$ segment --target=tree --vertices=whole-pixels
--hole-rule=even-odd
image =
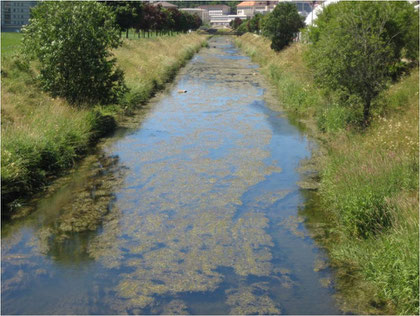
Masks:
[[[25,54],[31,58],[37,58],[40,62],[40,81],[43,88],[54,96],[64,97],[71,103],[109,103],[116,102],[121,95],[126,91],[122,71],[115,68],[115,59],[109,58],[113,55],[108,50],[120,46],[119,32],[112,9],[101,3],[90,2],[42,2],[32,9],[30,22],[24,29],[24,36],[23,41]]]
[[[126,38],[128,38],[129,29],[135,26],[135,20],[137,16],[137,10],[139,6],[136,5],[136,2],[122,1],[106,1],[105,4],[112,7],[114,12],[116,16],[116,22],[120,28],[120,38],[121,36],[121,32],[124,31],[126,32]]]
[[[276,51],[279,51],[288,45],[292,42],[293,38],[300,28],[304,27],[303,19],[298,13],[296,5],[292,3],[286,2],[282,2],[277,5],[273,11],[269,14],[265,23],[264,24],[263,34],[272,40],[271,48]]]
[[[245,21],[243,21],[236,30],[237,34],[240,35],[241,35],[247,32],[248,30],[248,26],[249,20]]]
[[[240,18],[236,17],[235,19],[230,22],[230,26],[235,30],[241,25],[243,21]]]
[[[409,36],[405,33],[410,28],[407,24],[418,18],[414,9],[409,3],[365,2],[342,2],[328,6],[319,16],[315,26],[309,30],[309,38],[312,42],[307,55],[309,66],[313,69],[316,81],[325,88],[336,91],[345,99],[357,97],[363,105],[363,122],[365,126],[369,123],[370,109],[373,100],[386,86],[395,68],[401,61],[402,51],[412,44],[410,36],[418,40],[418,30]],[[402,21],[401,16],[405,16],[405,21]]]
[[[259,34],[261,29],[261,23],[263,19],[263,15],[261,13],[257,13],[253,18],[249,20],[247,26],[248,32],[256,33]]]
[[[138,35],[139,38],[140,36],[140,31],[142,28],[144,24],[144,4],[141,2],[137,2],[135,1],[131,3],[131,5],[133,9],[133,20],[131,24],[131,27],[133,27]]]

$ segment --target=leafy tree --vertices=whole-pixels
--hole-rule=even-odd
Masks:
[[[182,27],[181,26],[184,22],[185,24],[185,17],[182,12],[175,8],[169,8],[168,10],[170,15],[174,22],[173,26],[173,30],[178,32],[182,31]]]
[[[243,21],[236,30],[237,34],[241,35],[247,32],[248,30],[248,26],[249,20],[245,21]]]
[[[286,2],[280,2],[275,8],[268,16],[264,24],[263,34],[272,40],[271,48],[278,52],[292,42],[293,38],[300,28],[304,27],[303,19],[298,13],[296,5],[292,3]]]
[[[149,37],[149,32],[155,28],[156,24],[156,18],[159,7],[154,6],[149,4],[144,5],[143,16],[143,25],[142,29],[146,32],[147,31]]]
[[[243,22],[242,19],[241,19],[237,17],[235,19],[230,22],[230,26],[234,29],[236,30],[242,23]]]
[[[191,25],[191,29],[194,30],[196,30],[203,24],[202,21],[201,17],[197,14],[192,14],[193,18],[193,24]]]
[[[126,90],[123,79],[123,74],[121,70],[115,68],[115,59],[112,59],[109,50],[120,45],[118,28],[115,22],[115,16],[110,8],[99,2],[42,2],[32,9],[30,22],[24,29],[24,50],[29,57],[40,59],[40,81],[43,88],[54,96],[64,97],[71,103],[111,103],[116,101]]]
[[[136,2],[120,1],[107,1],[104,3],[112,7],[115,13],[116,17],[116,22],[120,28],[120,38],[121,36],[121,32],[124,31],[126,32],[126,38],[128,38],[128,33],[130,28],[134,27],[134,22],[136,18],[138,11],[137,13],[138,6],[136,7]]]
[[[249,20],[247,26],[248,32],[256,33],[259,34],[261,29],[261,23],[263,19],[263,15],[259,13],[257,13],[253,18]]]
[[[372,101],[386,86],[392,76],[396,66],[401,63],[401,57],[404,50],[409,55],[413,55],[410,36],[418,40],[419,36],[418,31],[412,32],[407,37],[406,31],[412,28],[409,24],[419,18],[411,4],[401,2],[397,3],[378,2],[341,2],[327,7],[316,21],[316,26],[310,29],[309,38],[313,42],[307,54],[309,64],[314,71],[316,81],[323,87],[339,92],[343,99],[352,100],[355,96],[363,105],[363,124],[368,125]]]
[[[139,38],[140,36],[140,30],[142,29],[144,22],[144,7],[145,3],[137,1],[131,3],[132,8],[134,13],[132,17],[133,17],[133,20],[131,24],[131,27],[133,27],[138,35]]]

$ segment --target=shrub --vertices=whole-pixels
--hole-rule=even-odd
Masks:
[[[363,122],[366,126],[370,117],[371,105],[377,96],[386,88],[388,83],[395,74],[401,72],[400,62],[404,49],[407,56],[414,56],[412,49],[413,44],[411,37],[418,39],[418,32],[413,31],[409,25],[416,19],[417,15],[413,6],[407,3],[344,2],[329,5],[318,17],[316,26],[309,30],[309,39],[313,42],[307,54],[309,65],[314,71],[315,79],[321,86],[334,91],[338,91],[344,100],[355,96],[363,102]],[[405,21],[400,17],[405,16]]]
[[[304,25],[302,18],[298,13],[297,8],[295,4],[283,2],[278,4],[272,12],[268,16],[264,24],[263,34],[272,40],[271,48],[276,51],[279,51],[291,43],[295,35]]]
[[[24,50],[29,57],[37,57],[41,63],[40,78],[43,89],[55,96],[63,97],[71,103],[94,103],[98,102],[103,104],[116,102],[126,90],[122,71],[115,67],[116,60],[112,59],[109,50],[120,45],[118,30],[115,23],[115,16],[109,8],[99,2],[43,2],[33,8],[29,25],[24,30]]]

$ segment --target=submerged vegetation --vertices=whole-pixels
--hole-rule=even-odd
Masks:
[[[411,72],[380,94],[372,106],[372,117],[371,126],[363,131],[358,128],[364,113],[359,107],[343,107],[339,102],[339,98],[332,93],[326,94],[314,84],[313,74],[305,65],[303,56],[307,48],[305,44],[296,43],[277,54],[270,47],[270,41],[263,37],[248,33],[237,39],[237,44],[261,66],[263,71],[275,87],[282,106],[294,117],[298,117],[324,145],[319,157],[320,173],[320,204],[317,208],[327,223],[323,229],[317,231],[317,238],[328,248],[332,264],[337,268],[338,284],[342,298],[342,306],[344,310],[362,313],[384,313],[417,314],[419,306],[418,277],[419,273],[418,238],[418,131],[418,68],[414,68]]]
[[[78,159],[83,156],[97,139],[113,130],[121,114],[129,113],[144,102],[173,77],[177,70],[204,44],[206,37],[195,34],[134,40],[125,40],[122,46],[114,51],[118,66],[125,72],[126,84],[129,90],[118,104],[105,105],[72,106],[64,99],[51,97],[41,89],[36,80],[39,73],[38,63],[34,62],[28,67],[23,64],[17,45],[2,45],[3,48],[10,47],[10,51],[2,56],[2,161],[1,165],[2,177],[2,212],[4,216],[8,208],[10,212],[21,202],[21,198],[38,190],[48,183],[50,178],[73,166]],[[11,38],[20,36],[20,34],[8,34],[1,41],[14,42]]]

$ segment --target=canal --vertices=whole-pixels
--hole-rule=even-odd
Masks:
[[[255,64],[237,50],[229,37],[215,37],[180,72],[172,85],[124,123],[114,136],[107,139],[69,175],[56,181],[47,192],[30,203],[22,212],[30,210],[29,215],[2,223],[2,314],[316,314],[340,314],[335,302],[332,273],[328,267],[327,257],[310,237],[300,211],[305,203],[305,193],[297,184],[301,179],[298,168],[301,161],[310,157],[311,142],[285,117]]]

